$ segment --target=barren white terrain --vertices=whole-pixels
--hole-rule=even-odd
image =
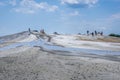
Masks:
[[[52,40],[54,44],[55,43],[59,45],[61,45],[67,47],[81,48],[90,49],[106,50],[120,51],[120,43],[108,42],[100,42],[96,41],[97,38],[101,38],[101,39],[105,37],[99,36],[95,36],[95,37],[83,35],[58,35],[52,38],[54,39]],[[83,38],[85,39],[89,39],[87,41],[83,40]],[[93,41],[90,41],[91,40]]]
[[[83,35],[49,35],[52,37],[51,42],[47,42],[46,39],[39,39],[34,35],[28,35],[28,32],[24,32],[12,35],[11,35],[4,37],[0,37],[0,42],[1,40],[0,47],[0,80],[120,80],[120,43],[119,38],[117,42],[112,40],[113,41],[103,41],[104,37],[105,36],[99,36],[95,37]],[[100,41],[97,39],[100,38]],[[118,54],[115,54],[113,53],[117,53]],[[101,54],[102,51],[102,56]],[[111,53],[112,53],[112,54],[108,54]]]

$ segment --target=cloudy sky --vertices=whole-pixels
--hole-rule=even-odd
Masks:
[[[120,34],[120,0],[0,0],[0,36],[14,33],[23,31],[28,29],[28,28],[40,30],[38,29],[45,29],[48,33],[52,33],[56,31],[60,33],[69,33],[73,34],[82,33],[86,33],[86,30],[93,31],[95,30],[100,31],[104,31],[105,34],[114,33]]]

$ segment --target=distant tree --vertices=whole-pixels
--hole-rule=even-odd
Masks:
[[[109,36],[116,37],[120,37],[120,35],[118,34],[111,33],[110,35],[109,33]]]

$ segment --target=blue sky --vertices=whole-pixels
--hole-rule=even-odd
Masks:
[[[113,33],[120,34],[120,0],[0,0],[0,36],[11,34],[27,30],[28,28],[40,30],[41,29],[45,29],[48,33],[52,33],[56,31],[59,33],[63,33],[68,34],[86,33],[86,30],[92,31],[96,30],[98,31],[102,31],[106,34]]]

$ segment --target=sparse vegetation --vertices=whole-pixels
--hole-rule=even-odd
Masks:
[[[120,37],[120,35],[118,34],[111,33],[110,35],[109,33],[109,36],[118,37]]]

